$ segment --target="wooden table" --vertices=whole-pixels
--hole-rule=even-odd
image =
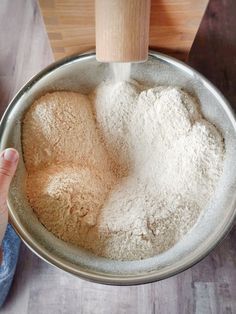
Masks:
[[[178,275],[160,282],[145,285],[129,287],[113,287],[90,283],[72,276],[47,264],[33,254],[23,244],[14,282],[5,306],[0,312],[6,314],[55,314],[59,313],[72,314],[82,313],[115,314],[127,313],[132,314],[147,314],[151,313],[170,314],[177,313],[181,314],[236,313],[236,253],[235,249],[236,237],[236,228],[234,228],[223,242],[205,259],[193,267]],[[0,106],[0,112],[2,114],[9,100],[28,78],[54,60],[45,29],[36,0],[0,0],[0,88],[1,93]],[[236,82],[235,61],[236,56],[235,36],[236,22],[234,16],[236,5],[235,0],[211,0],[188,59],[189,64],[201,72],[217,85],[235,107],[235,86]]]
[[[61,58],[67,55],[77,52],[83,52],[95,47],[95,0],[39,0],[41,10],[44,20],[55,59]],[[150,28],[149,39],[149,43],[152,49],[162,52],[166,52],[171,55],[179,58],[184,59],[188,53],[192,44],[208,2],[208,0],[151,0]]]

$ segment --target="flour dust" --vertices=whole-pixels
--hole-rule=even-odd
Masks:
[[[121,63],[110,63],[111,70],[113,77],[113,78],[116,83],[118,82],[125,81],[129,81],[130,77],[131,69],[131,63],[125,63],[119,62]]]

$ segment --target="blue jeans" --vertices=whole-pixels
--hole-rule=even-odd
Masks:
[[[5,236],[2,243],[3,258],[0,267],[0,307],[2,306],[5,300],[10,289],[15,272],[17,262],[19,254],[20,245],[20,241],[21,242],[19,238],[16,234],[13,228],[8,224]]]

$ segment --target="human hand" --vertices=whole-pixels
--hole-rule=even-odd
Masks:
[[[6,230],[8,219],[7,199],[9,187],[12,179],[15,173],[17,166],[19,157],[18,153],[15,149],[11,148],[6,148],[8,149],[3,150],[0,155],[0,247]]]

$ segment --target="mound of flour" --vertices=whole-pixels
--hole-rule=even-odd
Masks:
[[[196,222],[200,214],[214,193],[215,187],[223,169],[224,147],[222,137],[215,127],[203,118],[197,101],[179,88],[162,86],[148,89],[135,82],[104,82],[88,97],[77,93],[65,92],[55,92],[42,97],[34,103],[26,114],[23,124],[23,147],[26,166],[28,172],[27,191],[29,201],[39,219],[45,227],[61,239],[86,248],[98,255],[121,260],[132,260],[150,257],[166,250],[175,244]]]

